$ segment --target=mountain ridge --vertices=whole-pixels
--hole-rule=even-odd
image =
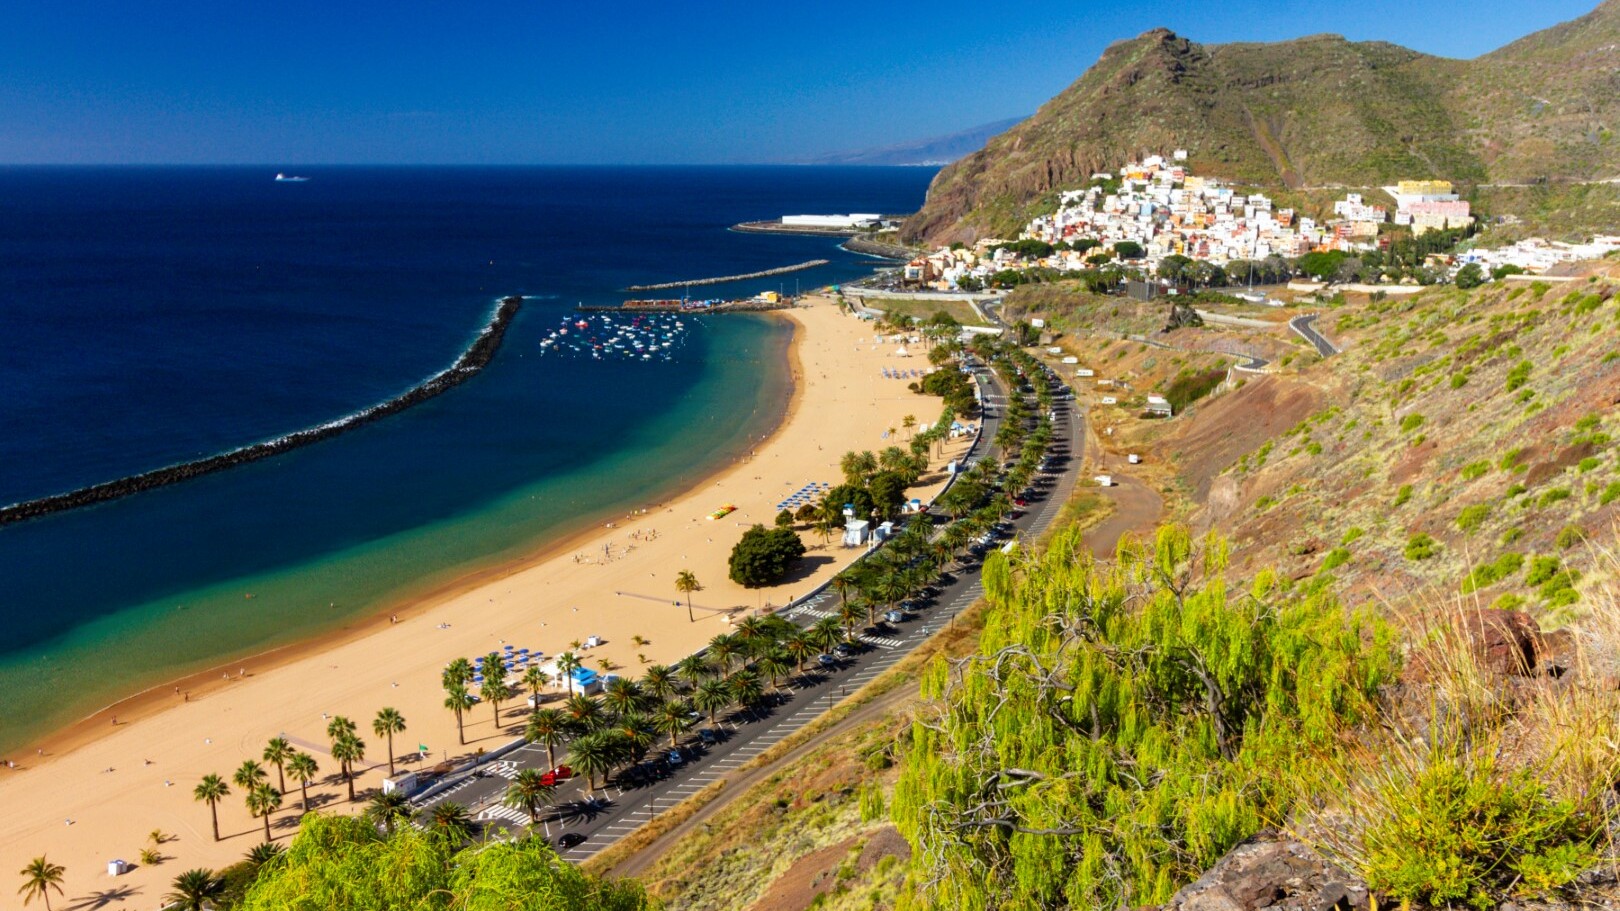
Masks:
[[[1433,56],[1384,41],[1351,42],[1337,35],[1313,35],[1276,43],[1242,42],[1206,46],[1161,27],[1110,45],[1085,73],[1021,124],[989,140],[984,149],[942,169],[930,187],[927,204],[904,228],[908,241],[939,243],[1009,232],[1051,204],[1055,190],[1081,184],[1095,171],[1112,171],[1131,156],[1185,147],[1196,172],[1262,188],[1381,185],[1403,178],[1440,177],[1468,186],[1497,182],[1604,179],[1620,173],[1620,148],[1608,126],[1620,118],[1620,0],[1608,0],[1584,16],[1535,33],[1468,61]]]

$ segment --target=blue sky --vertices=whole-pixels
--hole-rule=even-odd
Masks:
[[[1081,0],[901,3],[624,0],[620,2],[328,2],[237,3],[8,0],[0,9],[0,163],[694,163],[776,160],[924,138],[1030,112],[1079,76],[1111,41],[1163,25],[1199,41],[1276,40],[1323,32],[1393,42],[1445,56],[1470,57],[1590,9],[1597,0],[1364,0],[1352,3],[1244,0],[1117,3]]]

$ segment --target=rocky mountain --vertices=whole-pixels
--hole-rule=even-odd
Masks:
[[[1017,117],[979,126],[948,135],[876,148],[832,153],[801,162],[806,164],[823,165],[909,166],[949,164],[984,148],[989,140],[1020,123],[1025,118]]]
[[[1283,42],[1203,45],[1161,28],[1111,46],[1081,78],[1018,126],[992,139],[984,149],[939,172],[924,208],[905,228],[908,240],[946,242],[1008,232],[1055,202],[1055,193],[1143,153],[1186,148],[1196,172],[1268,188],[1372,186],[1403,178],[1441,177],[1472,185],[1603,180],[1620,174],[1620,147],[1612,132],[1620,113],[1620,0],[1607,0],[1587,16],[1534,34],[1474,60],[1443,59],[1382,42],[1352,42],[1330,34]]]

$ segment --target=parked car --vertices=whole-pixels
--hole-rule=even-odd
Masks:
[[[670,767],[678,767],[684,764],[685,758],[683,751],[679,749],[671,749],[666,752],[666,761]]]
[[[712,728],[703,728],[699,733],[700,738],[703,743],[711,745],[721,742],[721,737],[718,731]]]
[[[579,845],[586,841],[586,836],[577,832],[568,832],[559,837],[557,844],[561,849],[570,849]]]
[[[819,665],[825,668],[830,668],[836,666],[837,660],[830,654],[822,653],[817,659]]]
[[[906,614],[900,610],[889,610],[884,615],[885,622],[896,624],[903,623],[906,619]]]
[[[856,653],[855,647],[847,643],[840,643],[834,648],[834,652],[838,657],[847,658],[853,657]]]

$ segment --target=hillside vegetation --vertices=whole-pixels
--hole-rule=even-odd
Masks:
[[[1187,148],[1195,172],[1261,187],[1377,186],[1405,178],[1447,178],[1468,186],[1507,183],[1585,181],[1620,176],[1620,145],[1611,132],[1620,112],[1620,0],[1608,0],[1586,16],[1527,37],[1468,62],[1439,58],[1381,42],[1352,42],[1329,34],[1270,44],[1202,45],[1162,28],[1110,46],[1082,77],[1021,124],[991,140],[984,149],[940,171],[930,189],[926,206],[904,227],[906,239],[939,243],[1013,234],[1031,217],[1051,210],[1060,191],[1145,152]]]

